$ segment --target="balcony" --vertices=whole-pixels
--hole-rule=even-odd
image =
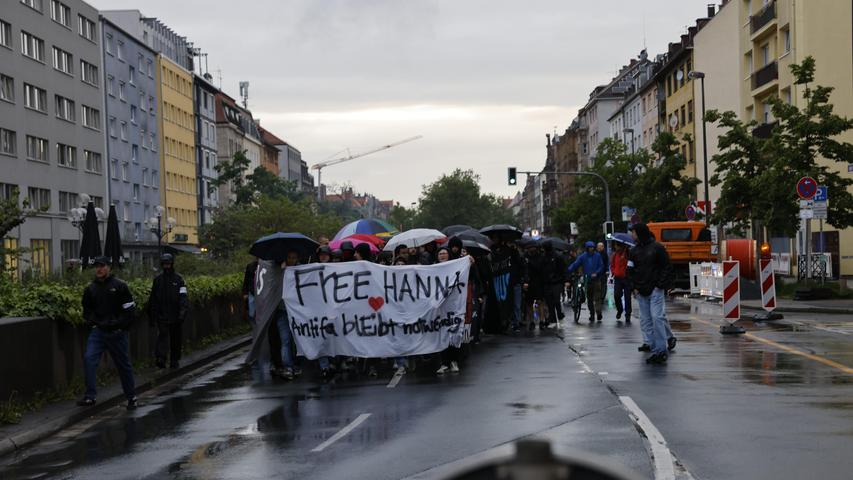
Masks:
[[[774,80],[778,79],[778,66],[776,61],[770,63],[752,74],[752,89],[754,90],[760,88],[760,87],[769,83]]]
[[[777,126],[778,122],[774,122],[768,123],[764,123],[760,125],[753,129],[752,135],[757,138],[770,138],[773,129]]]
[[[776,4],[775,0],[769,3],[757,13],[750,17],[750,21],[751,33],[754,34],[770,22],[776,18]]]

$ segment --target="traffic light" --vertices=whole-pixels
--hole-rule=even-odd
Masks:
[[[517,185],[517,168],[515,167],[508,167],[508,185],[513,186]]]
[[[603,223],[605,238],[609,239],[608,240],[613,238],[613,234],[615,233],[614,222],[612,221],[607,221]]]
[[[771,247],[769,243],[765,242],[763,242],[760,247],[760,258],[766,260],[771,259]]]

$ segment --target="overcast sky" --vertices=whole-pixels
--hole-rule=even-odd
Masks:
[[[423,139],[323,170],[323,183],[351,183],[356,190],[408,205],[419,197],[423,185],[456,168],[473,169],[482,177],[482,189],[507,197],[516,192],[506,185],[506,167],[515,165],[521,170],[541,170],[545,156],[545,133],[565,130],[594,86],[608,82],[619,67],[638,55],[645,42],[651,56],[660,52],[705,13],[708,0],[543,0],[511,1],[483,0],[256,0],[246,1],[198,0],[89,0],[99,9],[138,8],[147,16],[155,16],[207,53],[209,70],[225,92],[237,98],[239,81],[250,81],[249,107],[262,125],[301,150],[310,166],[348,148],[353,154],[419,134]]]

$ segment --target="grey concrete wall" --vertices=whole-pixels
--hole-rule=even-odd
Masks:
[[[89,329],[85,327],[75,327],[64,321],[44,318],[0,318],[0,400],[7,400],[14,391],[17,399],[28,399],[36,392],[67,386],[75,377],[83,377],[82,361]],[[232,298],[216,298],[203,308],[192,306],[187,321],[183,324],[184,341],[189,343],[244,323],[242,300],[236,296]],[[132,361],[152,358],[156,339],[156,328],[150,325],[146,316],[140,315],[132,327],[130,334],[130,348]],[[102,361],[100,369],[113,368],[109,361]]]
[[[107,183],[104,129],[106,124],[102,86],[101,40],[97,10],[80,0],[63,1],[70,9],[68,27],[52,20],[49,1],[43,1],[43,12],[38,12],[17,1],[3,2],[0,18],[11,25],[12,39],[10,48],[0,46],[0,73],[14,78],[14,103],[0,100],[0,128],[14,131],[16,135],[16,152],[13,156],[0,154],[0,183],[18,185],[22,198],[26,198],[28,187],[50,189],[50,209],[44,214],[28,219],[20,229],[11,232],[10,236],[17,237],[20,246],[30,247],[32,239],[50,239],[51,268],[61,269],[61,240],[78,240],[80,234],[67,219],[67,213],[60,211],[59,192],[85,193],[102,198],[106,209]],[[45,41],[43,63],[22,55],[21,31],[25,31]],[[27,159],[26,135],[48,139],[48,161],[42,162]],[[46,90],[46,110],[42,112],[25,108],[24,83]],[[75,101],[75,122],[70,122],[57,117],[55,94]],[[57,143],[76,147],[76,167],[69,168],[57,165]],[[71,75],[55,69],[53,63],[53,46],[70,53],[73,57]],[[82,126],[82,105],[96,109],[100,114],[100,129],[95,129]],[[98,86],[81,81],[81,59],[98,68]],[[86,39],[78,33],[79,14],[96,23],[93,40]],[[101,155],[103,167],[100,172],[86,171],[85,149]]]
[[[217,163],[217,135],[215,105],[216,100],[215,96],[217,89],[203,78],[194,74],[194,94],[196,129],[196,152],[198,168],[197,175],[199,197],[198,208],[200,225],[211,223],[213,210],[217,208],[219,203],[219,194],[218,189],[209,194],[209,187],[218,176],[215,167]]]

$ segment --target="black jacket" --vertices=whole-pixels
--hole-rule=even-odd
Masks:
[[[656,287],[666,291],[671,287],[672,277],[672,268],[668,254],[664,246],[650,239],[632,248],[629,253],[628,276],[633,286],[642,296],[649,296]]]
[[[242,286],[242,295],[254,295],[254,289],[255,275],[258,265],[258,261],[253,261],[247,265],[244,272],[244,276]]]
[[[111,275],[103,281],[96,279],[84,290],[82,301],[84,319],[90,324],[107,331],[112,331],[129,328],[133,321],[136,304],[126,283]]]
[[[526,276],[523,282],[529,285],[526,292],[529,299],[544,299],[545,280],[544,267],[545,257],[539,254],[534,255],[529,255],[525,257],[526,263]]]
[[[542,270],[544,278],[544,283],[547,285],[561,284],[569,281],[567,266],[561,256],[560,256],[553,252],[551,253],[545,253],[542,258]]]
[[[147,307],[149,319],[162,323],[179,323],[185,320],[189,307],[189,303],[186,285],[182,277],[174,271],[168,271],[160,274],[154,279],[151,290]]]

